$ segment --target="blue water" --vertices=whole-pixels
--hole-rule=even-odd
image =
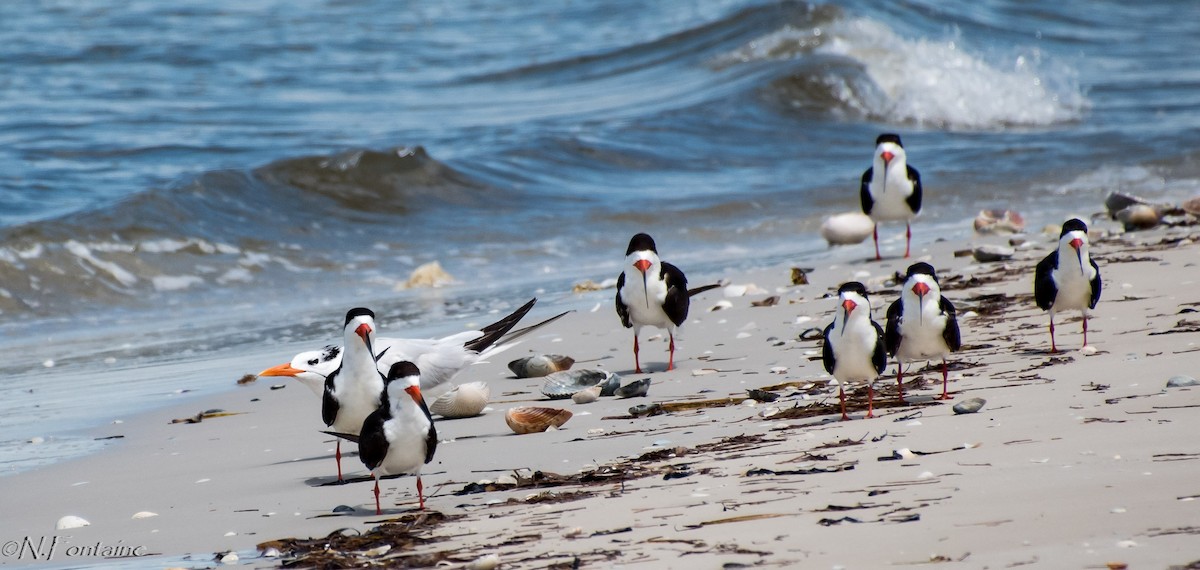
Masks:
[[[750,0],[557,2],[329,0],[81,3],[63,0],[0,2],[0,374],[0,474],[96,448],[69,433],[151,405],[163,405],[179,389],[226,389],[235,371],[252,372],[335,337],[346,307],[367,303],[386,315],[393,334],[435,335],[523,301],[540,289],[544,305],[570,304],[570,283],[614,276],[629,235],[648,230],[671,260],[694,270],[810,257],[825,251],[815,231],[824,215],[857,209],[857,184],[880,131],[899,131],[929,194],[915,240],[933,241],[945,227],[961,227],[979,208],[1017,205],[1033,226],[1099,210],[1110,190],[1178,200],[1200,192],[1200,4],[1165,0],[1128,4],[1067,0],[1051,4],[998,0],[965,3],[848,1],[823,4]],[[436,259],[461,283],[435,292],[397,290],[414,267]],[[35,452],[25,441],[49,437]]]

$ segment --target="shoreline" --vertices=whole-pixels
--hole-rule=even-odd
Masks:
[[[1106,287],[1088,334],[1096,353],[1081,353],[1077,317],[1058,317],[1061,355],[1046,355],[1045,315],[1031,305],[1032,266],[1050,247],[1044,235],[1027,236],[1037,247],[1018,251],[1015,261],[981,265],[953,255],[953,242],[925,243],[912,259],[863,263],[862,245],[837,250],[810,274],[811,285],[790,286],[786,264],[722,276],[733,284],[756,283],[766,294],[726,298],[720,289],[695,297],[674,372],[664,372],[667,343],[643,332],[643,360],[651,374],[632,374],[631,332],[621,328],[611,310],[611,289],[579,296],[580,309],[491,361],[465,370],[454,382],[487,381],[492,388],[491,410],[481,417],[438,421],[439,453],[424,471],[428,509],[413,545],[374,557],[378,559],[464,563],[494,553],[506,569],[581,562],[649,566],[737,563],[783,567],[796,564],[860,566],[957,560],[994,567],[1034,561],[1057,567],[1189,563],[1200,555],[1187,549],[1200,495],[1187,470],[1200,456],[1186,437],[1200,403],[1200,388],[1161,389],[1169,376],[1193,372],[1200,360],[1194,332],[1167,333],[1200,296],[1185,290],[1196,245],[1153,245],[1170,235],[1200,236],[1195,227],[1139,232],[1093,242]],[[322,537],[344,526],[364,532],[391,518],[414,519],[413,477],[381,481],[386,514],[376,518],[369,483],[319,486],[333,476],[333,441],[320,433],[319,399],[293,381],[274,391],[268,378],[133,417],[87,433],[125,436],[121,443],[91,455],[0,478],[0,492],[21,517],[0,522],[0,537],[69,535],[72,541],[138,547],[211,565],[214,552],[252,552],[257,545],[290,537]],[[866,281],[878,322],[896,293],[883,279],[926,257],[937,267],[945,295],[958,304],[965,348],[950,359],[952,403],[976,396],[988,400],[982,412],[960,417],[929,397],[941,374],[906,372],[927,382],[904,406],[894,405],[894,363],[878,381],[880,417],[863,421],[859,389],[849,423],[820,411],[790,412],[829,398],[817,342],[796,339],[803,330],[827,324],[833,303],[820,297],[845,280]],[[649,397],[580,404],[542,399],[539,379],[511,379],[506,362],[536,352],[576,357],[575,368],[603,366],[629,380],[651,377]],[[628,417],[630,405],[744,397],[745,389],[797,382],[776,404],[713,406],[646,417]],[[516,405],[549,405],[576,413],[559,431],[516,436],[503,423],[503,410]],[[457,495],[471,484],[509,474],[531,482],[518,488]],[[213,407],[238,414],[188,424],[168,423]],[[55,533],[54,522],[63,515],[83,516],[92,526]],[[349,477],[366,473],[355,456],[346,460]],[[613,475],[583,482],[580,475],[607,470]],[[781,298],[775,306],[751,307],[770,295]],[[999,293],[1011,298],[1011,306],[984,299]],[[532,481],[538,471],[567,479]],[[354,507],[349,515],[331,516],[338,505]],[[709,311],[720,299],[733,303],[729,309]],[[530,323],[549,310],[535,307]],[[975,238],[999,244],[1004,236]],[[143,510],[159,516],[132,519]],[[272,566],[276,560],[241,560]]]

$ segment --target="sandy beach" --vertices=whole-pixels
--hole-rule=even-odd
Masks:
[[[1047,316],[1032,304],[1032,269],[1058,238],[1033,232],[1010,261],[982,264],[954,254],[961,242],[918,243],[911,261],[896,258],[904,243],[890,242],[883,262],[866,261],[870,243],[838,249],[835,263],[794,263],[715,275],[689,275],[692,284],[754,285],[755,294],[733,296],[740,288],[716,289],[695,297],[674,370],[666,373],[666,335],[643,334],[643,374],[632,373],[632,332],[621,327],[612,309],[612,289],[580,294],[581,309],[523,339],[518,346],[457,376],[456,382],[488,381],[493,401],[481,417],[436,422],[442,443],[423,473],[428,510],[418,513],[414,477],[383,481],[383,516],[376,516],[369,480],[334,486],[333,439],[321,434],[320,399],[297,381],[269,378],[107,425],[91,435],[124,438],[101,453],[0,479],[4,564],[101,564],[104,553],[172,556],[149,566],[212,567],[229,551],[228,563],[268,567],[282,564],[483,567],[496,560],[501,568],[732,568],[736,567],[875,568],[946,563],[962,568],[1194,568],[1200,566],[1200,481],[1197,474],[1200,387],[1165,388],[1168,379],[1200,370],[1196,228],[1176,228],[1103,236],[1118,226],[1101,222],[1092,227],[1092,254],[1102,267],[1104,294],[1088,330],[1091,350],[1082,350],[1078,312],[1057,317],[1060,354],[1048,354]],[[906,376],[907,403],[897,402],[894,361],[877,383],[877,418],[865,419],[865,387],[852,385],[852,421],[837,421],[837,393],[820,363],[819,329],[831,321],[835,302],[827,296],[844,280],[866,282],[878,322],[899,292],[893,275],[919,259],[937,266],[945,295],[957,304],[965,347],[950,360],[950,401],[939,401],[941,369],[913,367]],[[578,368],[600,368],[621,374],[623,383],[650,377],[649,396],[581,404],[541,396],[541,379],[514,379],[505,364],[516,357],[544,353],[570,355]],[[522,404],[566,408],[575,414],[560,430],[515,436],[504,423],[504,410]],[[289,360],[293,354],[259,355],[190,372],[238,377]],[[50,561],[8,545],[57,540]],[[979,413],[956,415],[950,406],[976,396],[987,401]],[[56,531],[55,522],[67,515],[83,517],[91,526]],[[171,423],[213,408],[231,412],[195,423]],[[767,403],[747,399],[748,389],[765,389],[781,396]],[[660,403],[664,413],[634,417],[630,407]],[[808,285],[791,284],[791,267],[810,267]],[[345,461],[349,478],[369,475],[353,455]],[[554,314],[537,306],[523,325]],[[671,261],[670,239],[659,241],[664,260]],[[1006,243],[1008,236],[987,236],[975,243]],[[289,539],[320,539],[305,549]]]

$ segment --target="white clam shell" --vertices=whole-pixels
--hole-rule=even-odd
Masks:
[[[517,378],[543,377],[553,373],[570,369],[574,363],[574,359],[568,356],[553,354],[543,354],[519,358],[508,363],[508,367]]]
[[[524,434],[542,432],[552,428],[557,428],[564,424],[573,415],[570,411],[563,409],[543,407],[516,407],[508,410],[505,415],[506,422],[513,431],[518,434]]]
[[[147,511],[141,511],[132,515],[131,519],[142,519],[155,517],[160,516],[156,513]]]
[[[56,525],[56,530],[64,530],[84,527],[85,526],[90,526],[90,522],[80,517],[72,515],[62,516],[57,522]]]
[[[601,386],[597,385],[582,390],[572,395],[572,400],[578,404],[584,404],[593,402],[599,399],[602,390]]]
[[[874,222],[866,215],[859,212],[851,212],[832,216],[826,219],[822,224],[819,231],[820,235],[831,245],[850,245],[859,243],[871,236],[874,229]]]
[[[472,382],[459,385],[439,397],[429,406],[430,412],[440,415],[445,418],[465,418],[480,415],[489,402],[490,390],[486,382]]]

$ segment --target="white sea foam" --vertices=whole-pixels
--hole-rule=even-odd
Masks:
[[[890,114],[902,120],[951,128],[984,129],[1008,125],[1036,126],[1078,120],[1086,107],[1086,100],[1073,81],[1069,70],[1058,70],[1052,75],[1044,70],[1039,51],[1017,56],[999,68],[964,50],[959,38],[905,40],[881,22],[860,18],[835,22],[827,31],[828,38],[816,52],[846,56],[862,63],[867,74],[886,95],[891,109],[871,109],[878,114]]]
[[[152,278],[152,283],[155,289],[159,291],[174,291],[186,289],[195,285],[199,285],[204,283],[203,279],[197,276],[191,275],[184,275],[176,276],[160,275]]]
[[[98,269],[108,273],[119,282],[126,287],[131,287],[138,281],[137,277],[117,264],[99,259],[93,255],[88,246],[70,239],[64,244],[64,248],[71,253],[79,257]]]

